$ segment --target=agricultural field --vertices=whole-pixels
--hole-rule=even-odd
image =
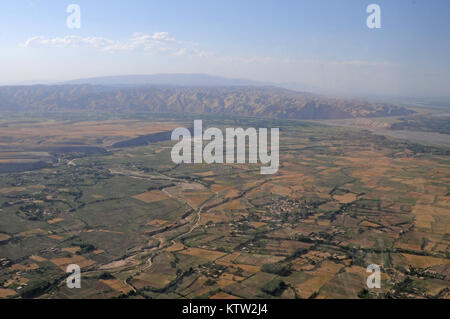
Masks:
[[[93,118],[67,114],[66,118],[59,115],[52,119],[22,118],[0,122],[0,298],[396,298],[450,298],[450,148],[431,146],[374,134],[356,127],[340,127],[309,122],[209,116],[204,119],[204,127],[280,127],[280,169],[275,175],[261,175],[259,164],[173,164],[170,154],[173,141],[161,139],[157,134],[192,125],[193,119],[166,115],[134,117],[104,115]],[[367,267],[370,263],[381,265],[381,289],[366,289]],[[78,264],[82,270],[81,289],[69,289],[66,285],[68,264]]]

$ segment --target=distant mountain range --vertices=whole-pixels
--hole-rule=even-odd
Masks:
[[[58,85],[10,86],[0,87],[0,112],[13,111],[68,111],[135,112],[186,113],[200,114],[209,113],[264,117],[298,119],[326,119],[406,115],[415,112],[389,103],[373,103],[360,100],[336,98],[302,92],[298,92],[271,86],[263,86],[257,82],[251,83],[246,80],[227,79],[193,74],[195,75],[163,75],[106,77],[72,81],[68,84]],[[85,81],[91,84],[76,84]]]
[[[206,74],[153,74],[151,75],[131,75],[111,76],[97,77],[73,80],[64,82],[59,84],[67,84],[71,85],[76,84],[83,84],[115,86],[132,86],[153,85],[172,86],[195,87],[237,86],[259,86],[276,85],[273,83],[253,81],[245,79],[229,78],[208,75]]]

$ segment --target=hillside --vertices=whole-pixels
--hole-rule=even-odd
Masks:
[[[0,111],[92,111],[115,112],[204,113],[229,114],[247,116],[300,119],[325,119],[406,115],[415,112],[389,103],[370,103],[365,101],[327,97],[308,93],[297,92],[274,87],[239,86],[207,87],[150,86],[122,87],[91,85],[57,85],[51,86],[37,85],[35,86],[18,86],[0,87]]]

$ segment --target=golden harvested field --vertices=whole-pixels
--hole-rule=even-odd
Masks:
[[[211,190],[216,192],[220,192],[225,190],[229,188],[230,188],[230,186],[219,184],[214,184],[211,186]]]
[[[232,198],[237,197],[240,193],[241,192],[237,189],[233,188],[228,191],[228,192],[225,196],[225,198]]]
[[[2,233],[0,233],[0,242],[3,241],[7,240],[11,237],[9,235]]]
[[[423,256],[408,254],[404,253],[400,255],[403,257],[404,261],[407,265],[411,265],[417,268],[417,267],[424,268],[424,269],[438,265],[450,265],[450,260],[442,258],[439,258],[427,256]]]
[[[166,249],[164,250],[167,252],[177,252],[182,250],[186,248],[185,247],[182,243],[178,242],[173,245],[172,245]]]
[[[222,288],[226,287],[236,282],[232,279],[227,277],[223,275],[222,276],[221,275],[217,281],[217,285]]]
[[[34,229],[22,232],[17,235],[17,236],[22,237],[31,237],[39,235],[46,235],[47,233],[47,232],[39,228],[35,229]]]
[[[113,289],[123,294],[125,294],[131,291],[132,290],[131,287],[126,284],[122,281],[117,279],[109,279],[105,280],[99,280],[104,283]]]
[[[254,227],[258,229],[259,228],[261,228],[267,225],[267,223],[263,222],[250,222],[249,224]]]
[[[48,221],[49,224],[53,224],[64,221],[64,219],[62,218],[55,218],[53,219]]]
[[[83,268],[91,266],[95,264],[95,261],[87,259],[85,257],[78,255],[74,255],[74,256],[67,258],[55,258],[50,260],[50,261],[64,271],[66,271],[68,265],[71,264],[76,264]]]
[[[424,229],[430,231],[433,225],[431,224],[437,222],[440,218],[445,226],[441,231],[437,231],[438,228],[434,229],[434,232],[445,234],[446,233],[450,233],[450,217],[448,213],[448,209],[429,205],[422,205],[418,204],[413,207],[412,213],[416,216],[415,221],[416,227]]]
[[[154,190],[133,196],[133,198],[134,198],[141,201],[146,203],[150,203],[160,201],[167,199],[171,198],[170,197],[158,190]]]
[[[287,196],[291,195],[292,191],[289,187],[283,186],[276,184],[271,184],[271,183],[266,186],[270,188],[270,192],[273,194],[277,194],[281,196]]]
[[[57,235],[50,235],[47,237],[52,239],[59,240],[63,240],[64,238],[64,237]]]
[[[37,255],[34,255],[30,256],[30,258],[31,259],[37,262],[42,262],[48,260],[45,258],[41,257]]]
[[[27,189],[24,187],[9,187],[7,188],[0,188],[0,194],[8,194],[14,192],[19,192],[24,191]]]
[[[235,268],[239,268],[247,272],[252,273],[256,273],[260,271],[260,266],[249,265],[245,264],[236,264],[232,263],[234,264],[228,264],[228,266],[231,266]]]
[[[339,202],[344,204],[353,202],[354,201],[358,198],[357,197],[356,195],[351,193],[348,193],[344,195],[334,195],[333,198]]]

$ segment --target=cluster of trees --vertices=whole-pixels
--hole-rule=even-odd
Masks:
[[[262,271],[265,272],[275,274],[281,276],[289,276],[291,273],[291,268],[289,264],[274,263],[272,264],[263,264],[261,268]]]

